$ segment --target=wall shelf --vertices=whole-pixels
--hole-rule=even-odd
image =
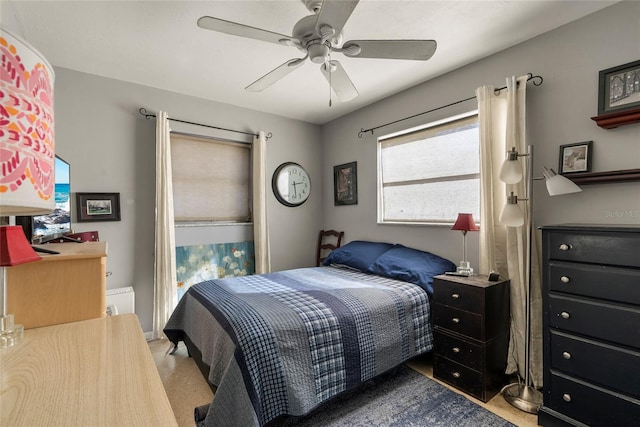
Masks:
[[[640,169],[627,169],[629,170],[624,170],[601,172],[597,172],[593,173],[589,172],[576,173],[563,175],[578,185],[583,185],[605,183],[636,181],[640,181]]]
[[[629,124],[640,122],[640,108],[636,108],[628,111],[605,114],[596,116],[590,118],[595,121],[599,127],[606,129],[610,129]]]

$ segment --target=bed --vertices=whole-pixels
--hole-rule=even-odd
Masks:
[[[164,330],[168,338],[176,345],[183,340],[215,391],[214,399],[201,416],[200,425],[261,426],[287,416],[303,416],[328,400],[432,348],[432,336],[430,304],[433,276],[455,269],[455,265],[442,257],[403,246],[377,242],[353,241],[332,252],[321,267],[302,268],[266,274],[212,280],[200,283],[190,288],[178,304]]]

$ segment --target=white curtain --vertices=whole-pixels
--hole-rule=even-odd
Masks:
[[[527,279],[528,275],[526,260],[529,255],[529,233],[527,227],[505,227],[499,223],[498,218],[506,201],[506,195],[511,191],[525,199],[525,178],[517,184],[505,184],[498,179],[499,171],[509,149],[514,146],[519,153],[527,153],[526,130],[526,88],[527,76],[519,77],[507,77],[507,88],[496,94],[492,86],[483,86],[476,90],[479,111],[480,133],[481,187],[480,252],[480,274],[486,274],[492,270],[510,279],[511,318],[509,352],[507,362],[507,374],[517,373],[525,378],[525,367]],[[535,238],[532,243],[531,307],[530,377],[535,387],[542,387],[541,292],[541,280]],[[520,201],[521,208],[525,215],[525,226],[529,222],[527,205]],[[521,166],[525,172],[527,160],[520,157]]]
[[[267,217],[266,193],[267,191],[266,166],[266,140],[264,132],[260,131],[253,141],[252,167],[253,183],[253,215],[255,262],[256,275],[270,272],[271,268],[270,259],[270,250]]]
[[[171,153],[170,142],[170,129],[166,112],[158,111],[157,116],[156,139],[156,199],[154,289],[153,334],[153,339],[161,338],[163,334],[162,330],[176,305],[177,296],[175,288],[176,274],[175,237],[174,222],[173,199]]]

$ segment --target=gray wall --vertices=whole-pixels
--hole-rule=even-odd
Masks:
[[[324,227],[346,230],[345,240],[366,239],[386,240],[432,251],[457,262],[462,257],[462,237],[448,227],[387,225],[376,225],[376,138],[385,134],[477,108],[475,100],[378,130],[359,139],[357,133],[361,128],[368,129],[473,96],[476,88],[486,84],[503,87],[507,76],[531,73],[544,77],[543,86],[535,87],[529,84],[527,93],[528,143],[535,146],[534,167],[537,176],[541,176],[543,165],[557,169],[560,145],[592,140],[594,144],[593,172],[640,168],[640,124],[629,125],[612,130],[602,130],[589,118],[597,114],[598,71],[640,59],[640,2],[623,2],[470,65],[444,75],[334,121],[323,127],[324,153],[323,169],[324,183]],[[534,185],[534,217],[536,226],[555,223],[574,222],[607,224],[620,223],[640,224],[640,182],[603,184],[583,186],[583,193],[549,197],[541,181]],[[359,203],[355,206],[334,206],[332,202],[332,166],[357,160]],[[478,266],[478,233],[467,234],[469,258],[474,266]]]
[[[268,142],[267,169],[269,178],[278,165],[286,161],[295,161],[306,167],[312,177],[314,190],[306,204],[296,208],[288,208],[279,204],[270,191],[267,199],[270,218],[270,230],[273,270],[314,265],[316,235],[321,226],[321,131],[319,126],[259,112],[60,68],[56,68],[55,95],[56,153],[71,163],[71,192],[120,192],[122,222],[73,223],[75,231],[99,230],[101,240],[108,242],[107,270],[112,273],[107,279],[107,288],[133,286],[136,293],[136,310],[144,331],[150,331],[152,327],[154,245],[155,153],[155,120],[146,120],[137,112],[141,106],[152,112],[163,109],[172,117],[249,132],[261,130],[272,132],[273,136]],[[181,245],[220,241],[220,233],[226,234],[228,230],[215,230],[200,227],[178,230],[176,238]],[[171,122],[172,129],[198,134],[215,135],[226,139],[247,140],[245,136]]]

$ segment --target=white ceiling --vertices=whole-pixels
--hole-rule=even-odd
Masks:
[[[344,27],[344,41],[354,39],[435,39],[438,43],[437,51],[429,61],[415,61],[349,58],[337,53],[333,58],[341,62],[360,94],[355,100],[341,104],[333,95],[333,106],[329,107],[330,89],[318,65],[308,62],[263,92],[246,92],[244,87],[289,59],[303,56],[295,48],[208,31],[197,27],[196,22],[201,16],[208,15],[291,36],[293,25],[303,17],[311,14],[299,0],[173,1],[45,1],[1,0],[2,26],[21,36],[39,50],[52,65],[163,89],[319,124],[326,122],[405,89],[524,41],[613,4],[616,1],[429,1],[425,0],[399,1],[361,0]]]

